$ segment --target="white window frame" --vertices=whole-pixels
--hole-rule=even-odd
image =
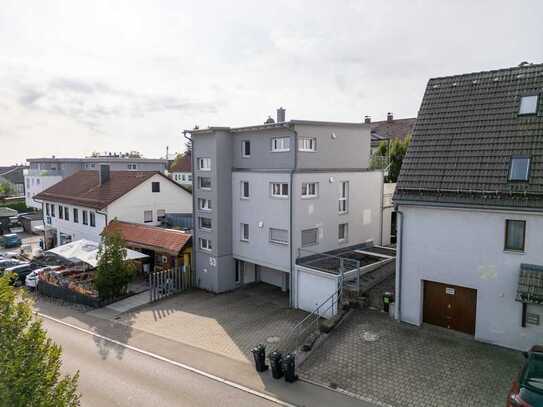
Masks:
[[[240,241],[245,242],[249,242],[250,236],[250,229],[249,224],[245,223],[240,223]]]
[[[198,198],[199,202],[199,209],[203,211],[211,211],[212,209],[211,201],[210,199],[202,198]]]
[[[271,141],[271,151],[274,152],[286,152],[290,151],[290,137],[273,137]]]
[[[316,138],[314,137],[302,137],[299,139],[299,143],[298,150],[302,152],[316,152]]]
[[[207,157],[201,157],[199,158],[198,159],[198,169],[201,171],[211,171],[211,158]]]
[[[152,223],[153,221],[153,210],[144,210],[143,219],[145,224],[146,223]],[[145,216],[148,215],[149,215],[150,212],[150,216]]]
[[[289,197],[289,185],[288,183],[280,182],[274,182],[270,183],[270,193],[273,198],[278,198],[285,199]],[[279,192],[277,195],[276,190],[276,186],[279,186]],[[284,188],[286,185],[286,195],[284,189]]]
[[[341,242],[347,242],[348,240],[349,224],[347,223],[342,223],[338,224],[338,241]],[[343,226],[343,238],[340,234],[341,229]]]
[[[538,107],[539,103],[539,95],[526,95],[521,97],[518,114],[521,115],[532,115],[537,114]],[[531,101],[535,99],[535,103],[531,102]]]
[[[211,251],[212,249],[212,244],[210,239],[204,238],[199,238],[199,245],[200,249],[207,251]]]
[[[198,217],[198,223],[199,227],[201,230],[210,231],[212,230],[212,219],[208,217]],[[203,226],[203,220],[209,220],[210,225],[209,226]]]
[[[317,182],[303,182],[301,186],[301,197],[304,199],[318,198],[319,187],[319,183]],[[310,190],[313,189],[313,191]]]
[[[349,181],[340,181],[339,185],[340,187],[338,203],[338,213],[340,214],[344,214],[348,213],[349,209],[349,192],[350,186]],[[343,186],[346,185],[345,192],[345,194]]]
[[[241,150],[242,158],[249,158],[251,155],[251,145],[250,140],[243,140],[241,144],[242,152]],[[250,146],[249,147],[249,154],[246,154],[246,145]]]
[[[529,174],[530,170],[531,161],[530,157],[524,156],[512,156],[511,161],[509,173],[509,181],[516,182],[524,182],[528,181]],[[527,162],[525,173],[522,178],[513,178],[514,171],[515,167],[516,160],[520,161],[521,160],[526,160]],[[520,165],[521,164],[516,164],[516,165]]]
[[[199,189],[208,191],[212,189],[212,182],[211,177],[207,177],[201,176],[199,177],[198,178],[198,185]],[[210,187],[203,187],[202,184],[202,179],[209,179],[210,181]]]
[[[243,199],[249,199],[250,197],[250,185],[249,181],[241,181],[240,184],[240,198]],[[247,186],[247,195],[245,195],[245,183]]]
[[[269,242],[276,244],[287,245],[289,244],[289,240],[288,230],[284,229],[276,228],[269,228]],[[273,231],[283,232],[286,234],[287,238],[287,240],[276,240],[272,238]]]

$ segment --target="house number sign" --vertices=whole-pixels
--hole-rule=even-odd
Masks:
[[[455,289],[453,288],[447,287],[446,290],[446,294],[449,295],[455,295]]]

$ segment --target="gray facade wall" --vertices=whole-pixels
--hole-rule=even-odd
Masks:
[[[314,125],[296,124],[295,128],[297,132],[298,139],[305,137],[312,137],[316,138],[316,152],[309,152],[297,151],[297,169],[364,169],[369,167],[370,151],[370,130],[369,126],[365,124],[347,125]]]
[[[233,144],[233,167],[247,169],[290,169],[294,167],[294,157],[295,153],[294,138],[294,133],[289,128],[278,128],[278,129],[254,131],[247,131],[232,134]],[[290,151],[286,152],[272,152],[272,139],[276,137],[289,137],[290,141]],[[245,139],[251,142],[251,156],[246,158],[242,156],[242,143]]]

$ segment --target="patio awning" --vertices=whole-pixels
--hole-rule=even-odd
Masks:
[[[71,261],[80,261],[88,264],[96,268],[98,261],[98,243],[88,240],[82,239],[77,241],[66,244],[47,251],[55,254]],[[134,260],[148,257],[147,255],[133,250],[127,249],[127,255],[126,260]]]
[[[527,304],[543,304],[543,266],[527,264],[521,264],[521,265],[516,298],[517,301]]]

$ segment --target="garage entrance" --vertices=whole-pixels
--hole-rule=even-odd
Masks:
[[[477,290],[469,288],[429,281],[424,281],[423,314],[423,322],[462,332],[472,335],[475,335],[476,308],[477,298]]]

